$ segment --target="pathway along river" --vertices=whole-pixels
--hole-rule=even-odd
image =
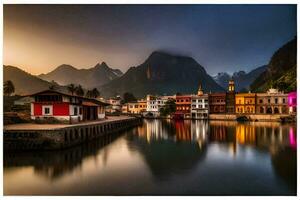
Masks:
[[[146,195],[296,195],[296,124],[288,124],[257,122],[242,123],[221,121],[189,121],[145,120],[141,126],[128,130],[119,135],[115,135],[62,151],[48,152],[4,152],[4,195]]]

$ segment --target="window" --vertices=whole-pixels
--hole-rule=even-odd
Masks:
[[[50,108],[46,107],[45,109],[44,107],[44,112],[46,115],[50,114]]]
[[[263,103],[263,100],[261,99],[260,98],[259,103]]]
[[[268,99],[268,103],[272,102],[270,101],[272,100]]]
[[[278,102],[278,99],[276,97],[275,99],[275,104],[279,103]]]
[[[81,116],[82,112],[82,108],[79,109],[79,113]]]
[[[42,109],[43,112],[41,113],[44,115],[52,115],[52,106],[50,105],[46,105],[48,106],[43,106]]]
[[[77,115],[78,113],[77,107],[74,107],[74,115]]]
[[[282,100],[283,103],[286,103],[284,102],[286,101],[284,97]]]

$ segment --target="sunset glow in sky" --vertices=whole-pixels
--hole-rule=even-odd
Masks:
[[[118,68],[125,72],[129,67],[139,65],[155,50],[162,50],[192,56],[212,75],[222,71],[233,72],[239,70],[247,71],[268,63],[273,53],[284,44],[296,36],[296,5],[183,5],[179,6],[173,5],[168,6],[158,5],[130,5],[124,6],[110,5],[4,5],[4,64],[16,66],[33,74],[47,73],[62,64],[70,64],[77,68],[89,68],[104,60],[111,68]]]

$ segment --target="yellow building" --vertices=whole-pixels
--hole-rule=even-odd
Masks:
[[[140,100],[136,102],[129,102],[128,105],[128,113],[136,114],[140,114],[146,111],[147,104],[145,100]]]
[[[239,93],[235,95],[235,103],[236,113],[251,113],[251,114],[255,113],[255,109],[256,95],[255,93],[250,93],[251,92],[247,93]]]

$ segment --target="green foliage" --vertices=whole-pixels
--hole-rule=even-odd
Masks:
[[[170,101],[169,99],[161,109],[160,107],[160,112],[161,116],[167,116],[175,112],[176,110],[176,104],[174,99],[170,99]]]
[[[123,99],[124,103],[133,102],[137,100],[135,96],[131,93],[127,92],[126,91],[123,95]]]
[[[11,93],[12,95],[15,91],[15,88],[13,82],[10,80],[4,82],[4,87],[3,85],[4,89],[4,95],[7,96],[11,96]]]

